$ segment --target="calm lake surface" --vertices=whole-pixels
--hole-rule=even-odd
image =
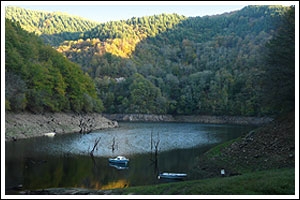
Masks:
[[[159,172],[169,172],[188,173],[188,179],[194,179],[198,178],[191,172],[196,157],[205,152],[212,147],[224,142],[238,137],[247,133],[255,127],[253,126],[237,125],[186,123],[145,123],[119,122],[119,128],[96,131],[88,134],[80,134],[78,133],[57,135],[52,138],[46,136],[5,143],[5,176],[6,194],[14,194],[12,188],[21,184],[24,190],[28,190],[58,187],[78,187],[96,189],[109,189],[133,186],[157,184],[162,182],[156,178]],[[118,155],[123,155],[130,159],[129,165],[125,168],[121,169],[109,165],[108,158],[117,156]],[[89,153],[93,149],[96,140],[100,140],[94,150],[93,157]],[[156,162],[154,154],[156,144],[158,152]]]

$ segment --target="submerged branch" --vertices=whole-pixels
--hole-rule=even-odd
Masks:
[[[101,138],[101,137],[97,138],[96,137],[93,148],[90,153],[90,154],[93,158],[93,154],[95,149],[99,142]]]

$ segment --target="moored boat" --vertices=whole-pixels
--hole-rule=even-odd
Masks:
[[[129,163],[129,159],[124,156],[118,156],[115,158],[111,158],[107,159],[109,160],[109,163],[119,164],[123,164],[127,165]]]
[[[53,137],[57,134],[54,132],[50,132],[48,133],[44,133],[44,136]]]
[[[186,176],[187,178],[187,174],[185,173],[174,173],[162,172],[164,173],[160,173],[158,176],[158,179],[164,178],[167,179],[174,179],[181,180],[185,178]]]

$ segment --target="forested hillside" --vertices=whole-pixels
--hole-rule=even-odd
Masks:
[[[287,39],[293,35],[294,24],[286,22],[286,17],[294,8],[279,6],[248,6],[238,11],[213,16],[197,17],[187,17],[174,14],[164,14],[98,24],[87,30],[73,34],[69,33],[67,25],[64,32],[52,35],[45,31],[41,34],[47,34],[47,42],[56,46],[57,51],[62,53],[70,60],[79,64],[83,71],[87,72],[93,79],[96,85],[98,97],[103,101],[104,112],[111,113],[132,113],[187,114],[240,115],[253,116],[275,114],[291,108],[286,105],[293,105],[294,96],[291,92],[294,87],[294,79],[288,77],[294,73],[293,40]],[[289,83],[282,93],[289,100],[282,104],[276,97],[274,88],[266,87],[272,85],[280,75],[282,69],[287,69],[287,76],[279,81],[279,87],[289,78]],[[273,65],[267,57],[285,54],[282,63],[289,63],[288,67],[280,65],[277,71],[273,70]],[[285,38],[277,36],[284,24],[289,31]],[[57,35],[64,41],[57,45]],[[277,102],[270,104],[268,102],[269,97]],[[278,52],[270,52],[276,45]],[[24,22],[21,26],[28,26],[28,22]],[[15,12],[8,16],[18,16]],[[288,43],[283,47],[279,46],[283,43]],[[289,18],[294,19],[292,13]],[[64,24],[68,21],[65,17]],[[278,105],[283,105],[277,110]],[[274,42],[274,38],[279,40]]]
[[[81,33],[95,27],[98,23],[88,20],[84,19],[80,17],[72,16],[65,13],[59,12],[45,12],[29,10],[18,7],[10,6],[5,7],[5,18],[12,20],[14,22],[19,22],[22,28],[29,32],[33,32],[43,38],[45,41],[54,46],[57,45],[65,40],[73,39],[77,39]]]
[[[35,113],[68,111],[81,112],[88,112],[95,111],[100,112],[104,109],[101,100],[97,98],[97,95],[94,82],[89,75],[84,73],[77,64],[73,63],[67,59],[50,46],[44,44],[42,40],[37,36],[22,29],[19,24],[6,19],[5,22],[5,102],[6,110],[17,111],[30,111]]]

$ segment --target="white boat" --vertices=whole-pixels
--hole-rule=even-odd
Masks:
[[[48,133],[44,133],[44,136],[53,137],[57,134],[54,132],[50,132]]]
[[[162,172],[164,173],[160,173],[158,176],[158,179],[164,178],[167,179],[174,179],[181,180],[185,178],[186,176],[187,178],[187,174],[185,173],[174,173]]]
[[[123,164],[127,165],[129,161],[129,159],[124,156],[118,156],[115,158],[111,158],[107,159],[109,160],[109,163],[118,164]]]

